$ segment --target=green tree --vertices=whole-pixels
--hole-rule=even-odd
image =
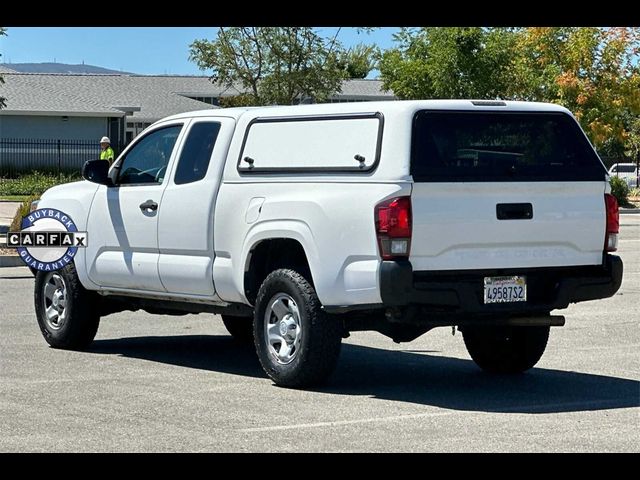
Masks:
[[[0,109],[1,109],[6,106],[6,98],[0,96]],[[6,29],[2,27],[0,27],[0,36],[6,35]],[[4,82],[4,80],[2,76],[0,74],[0,84],[1,86]],[[1,53],[0,55],[1,57]]]
[[[308,27],[232,27],[219,29],[215,40],[195,40],[190,47],[190,58],[203,70],[212,70],[212,81],[224,86],[237,88],[242,92],[239,96],[228,100],[226,105],[248,105],[293,104],[304,98],[311,97],[317,101],[323,101],[340,90],[342,81],[348,75],[349,67],[361,74],[368,65],[355,52],[349,57],[337,38],[340,29],[331,37],[322,37],[315,29]],[[350,67],[345,58],[358,59],[357,66]],[[358,54],[366,55],[361,49]]]
[[[498,98],[558,103],[572,111],[600,153],[615,156],[630,154],[638,134],[637,120],[640,115],[640,28],[556,27],[499,28],[439,28],[402,29],[396,37],[397,47],[384,52],[379,66],[385,88],[390,89],[401,98]]]
[[[362,43],[342,52],[339,62],[342,67],[345,71],[345,77],[351,79],[366,78],[369,73],[377,67],[377,59],[380,55],[380,49],[373,45],[367,45]]]
[[[552,27],[533,27],[524,29],[518,35],[513,55],[511,84],[506,96],[519,99],[559,103],[573,112],[595,145],[601,153],[617,155],[630,147],[635,122],[640,114],[640,28]]]
[[[505,28],[455,27],[427,27],[425,28],[404,28],[394,37],[399,46],[383,52],[380,63],[380,70],[384,88],[393,90],[396,95],[405,99],[428,98],[495,98],[500,96],[506,91],[509,81],[510,56],[518,32],[514,29]]]

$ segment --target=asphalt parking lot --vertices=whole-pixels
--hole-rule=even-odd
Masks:
[[[626,265],[622,288],[614,298],[575,305],[564,311],[568,325],[553,329],[546,352],[536,369],[517,377],[495,377],[480,372],[468,357],[460,334],[451,335],[451,329],[436,329],[413,342],[399,345],[376,333],[356,333],[344,342],[340,364],[329,385],[313,392],[278,388],[262,373],[253,349],[236,346],[217,317],[205,314],[180,317],[155,316],[144,313],[122,313],[104,318],[90,352],[72,352],[50,349],[40,335],[33,313],[33,278],[25,268],[0,268],[0,451],[257,451],[280,452],[329,451],[640,451],[640,215],[622,215],[620,253]]]

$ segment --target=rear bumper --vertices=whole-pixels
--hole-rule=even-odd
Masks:
[[[573,267],[561,267],[472,271],[424,271],[414,272],[410,261],[383,261],[380,270],[380,284],[383,306],[398,306],[419,305],[435,312],[469,314],[514,314],[548,312],[552,310],[565,308],[571,303],[610,297],[616,293],[621,285],[623,269],[622,260],[617,256],[606,254],[602,265]],[[500,276],[503,275],[523,275],[527,277],[527,302],[484,305],[483,280],[484,276]]]

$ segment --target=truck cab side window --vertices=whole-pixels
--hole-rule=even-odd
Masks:
[[[212,154],[213,149],[220,129],[220,123],[214,122],[198,122],[191,127],[186,140],[179,159],[174,180],[175,184],[185,184],[194,182],[202,179],[206,174]]]
[[[164,178],[169,160],[182,125],[174,125],[153,131],[140,140],[126,155],[121,164],[118,184],[122,185],[131,184],[161,184]]]

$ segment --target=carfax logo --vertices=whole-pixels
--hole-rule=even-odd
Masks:
[[[50,271],[62,269],[72,261],[80,247],[87,247],[87,232],[79,232],[70,216],[58,210],[50,208],[44,208],[33,211],[22,220],[22,232],[8,232],[7,237],[7,246],[16,248],[21,258],[28,266],[41,271]]]

